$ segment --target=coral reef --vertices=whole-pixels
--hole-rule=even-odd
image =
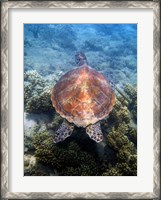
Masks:
[[[80,137],[85,134],[85,132],[81,135],[82,129],[77,128],[75,131],[75,135],[71,140],[69,139],[59,144],[54,144],[52,136],[54,132],[59,126],[62,121],[61,117],[55,113],[53,117],[52,123],[47,123],[44,129],[37,126],[36,125],[32,132],[32,137],[26,145],[28,149],[33,150],[34,148],[34,155],[37,161],[35,165],[28,165],[25,171],[25,175],[36,176],[63,175],[61,176],[95,176],[99,175],[108,176],[137,176],[137,162],[136,147],[135,149],[137,135],[135,127],[131,127],[130,118],[130,114],[126,106],[117,99],[115,107],[108,118],[102,121],[102,126],[103,130],[107,135],[106,144],[105,149],[107,145],[114,151],[116,156],[115,161],[111,164],[111,158],[105,156],[101,162],[100,159],[100,155],[94,154],[92,148],[97,148],[89,144],[87,149],[86,144],[88,140],[84,138],[84,142],[80,140]],[[106,154],[108,152],[103,152]],[[115,156],[111,154],[114,158]]]
[[[122,174],[118,168],[116,167],[109,167],[109,169],[106,169],[105,173],[104,171],[102,175],[105,176],[122,176]]]
[[[107,166],[107,168],[103,174],[105,176],[128,176],[136,176],[137,174],[137,159],[136,150],[133,143],[129,141],[128,137],[123,133],[120,133],[120,132],[116,130],[111,130],[107,137],[107,142],[110,147],[116,151],[117,158],[116,163],[114,166],[110,167]]]
[[[32,139],[35,133],[36,134],[40,128],[40,124],[39,126],[36,122],[32,127],[27,127],[27,129],[25,125],[25,129],[24,142],[24,148],[25,146],[24,151],[26,152],[35,150],[34,149],[34,145],[33,147]],[[25,116],[24,119],[25,121]]]
[[[109,133],[107,137],[107,141],[108,145],[114,149],[114,150],[118,151],[120,149],[124,146],[128,144],[129,142],[128,138],[126,138],[128,137],[123,134],[125,133],[121,133],[117,131],[113,128]]]
[[[137,157],[135,145],[136,145],[136,130],[135,128],[131,126],[130,114],[127,107],[124,104],[124,100],[122,104],[121,102],[117,100],[116,105],[111,113],[111,114],[107,120],[109,122],[113,125],[109,127],[106,141],[108,146],[113,149],[116,153],[117,159],[116,158],[116,162],[112,167],[111,165],[107,165],[107,167],[103,173],[103,176],[133,176],[137,175]]]
[[[26,154],[24,157],[24,175],[27,176],[53,176],[57,174],[57,172],[52,170],[52,168],[50,168],[50,167],[39,162],[38,163],[34,155]]]
[[[128,130],[127,135],[130,141],[131,140],[136,146],[137,144],[137,132],[136,128],[132,127],[131,125]]]
[[[75,39],[76,41],[76,35],[75,33],[70,25],[60,24],[54,24],[50,25],[46,24],[47,25],[39,24],[28,24],[24,27],[26,27],[26,29],[32,33],[34,37],[34,39],[39,39],[43,45],[43,46],[47,46],[46,45],[53,49],[58,46],[56,46],[55,43],[63,48],[67,48],[69,50],[76,50],[75,46],[73,42]],[[65,40],[62,40],[62,37],[63,39],[65,35]]]
[[[50,90],[49,88],[45,88],[43,92],[39,95],[33,95],[30,99],[26,104],[25,108],[26,112],[33,113],[49,112],[53,112],[54,109],[53,109],[50,99]]]
[[[34,152],[35,149],[33,145],[33,137],[37,134],[48,129],[47,124],[50,123],[51,123],[52,119],[52,117],[51,117],[46,114],[42,114],[38,113],[39,114],[31,113],[25,113],[24,116],[24,148],[25,146],[24,151],[25,153]]]
[[[118,99],[116,99],[116,103],[112,111],[109,116],[108,122],[111,124],[115,124],[113,125],[117,126],[121,125],[124,121],[125,124],[129,124],[130,122],[130,113],[127,107],[121,103]]]
[[[116,104],[108,117],[102,121],[102,128],[105,135],[106,140],[105,141],[106,145],[104,149],[108,146],[115,152],[111,153],[107,157],[106,155],[110,152],[107,147],[106,151],[102,149],[105,155],[100,160],[100,153],[93,152],[95,151],[90,148],[96,148],[96,146],[86,145],[90,142],[88,137],[83,139],[82,135],[86,136],[85,131],[82,134],[82,129],[78,128],[74,131],[76,135],[72,138],[67,140],[59,144],[54,144],[52,136],[59,127],[60,123],[62,122],[62,118],[58,114],[54,113],[52,123],[47,123],[44,128],[39,126],[35,126],[30,132],[31,137],[28,137],[26,132],[25,148],[34,151],[34,156],[36,157],[37,163],[36,165],[28,167],[25,172],[26,175],[37,176],[57,175],[68,176],[95,176],[99,175],[108,176],[137,176],[137,157],[136,152],[137,136],[136,129],[131,126],[131,120],[130,113],[126,105],[127,105],[119,95],[116,100]],[[110,155],[116,160],[113,162]]]
[[[38,161],[52,166],[54,171],[54,169],[58,171],[59,175],[68,176],[87,176],[98,175],[100,174],[99,169],[99,167],[94,158],[94,157],[87,152],[86,151],[82,151],[78,145],[74,142],[60,144],[56,146],[53,142],[52,135],[51,135],[47,132],[43,132],[38,134],[34,137],[33,143],[35,147],[35,155]]]
[[[39,163],[38,165],[30,167],[27,169],[25,169],[25,176],[48,176],[51,174],[47,173],[47,170],[44,170],[39,167],[40,165]]]
[[[36,40],[39,36],[39,32],[42,31],[40,30],[44,28],[43,24],[27,24],[25,25],[25,29],[26,29],[31,32],[32,32],[33,35]]]
[[[83,49],[85,49],[87,51],[92,51],[90,50],[95,51],[103,51],[102,40],[98,38],[97,39],[95,38],[92,38],[88,39],[88,40],[84,42]]]
[[[25,48],[30,47],[32,47],[32,45],[31,41],[30,41],[26,39],[24,41],[24,46]]]
[[[52,29],[54,33],[54,40],[57,44],[63,48],[70,50],[76,50],[76,48],[73,42],[76,40],[76,35],[71,26],[70,25],[60,24],[54,24],[56,25],[51,25]],[[63,39],[65,35],[65,40],[62,40],[62,37]]]
[[[130,110],[134,120],[135,120],[136,123],[137,121],[137,89],[136,87],[129,84],[126,84],[124,88],[125,93],[128,95],[130,100],[131,100],[128,106],[129,110]]]
[[[25,111],[29,113],[34,113],[49,112],[53,112],[54,110],[50,99],[51,93],[51,89],[52,87],[49,82],[44,79],[36,70],[31,70],[24,73],[24,99]],[[54,81],[52,81],[53,86],[54,85]]]

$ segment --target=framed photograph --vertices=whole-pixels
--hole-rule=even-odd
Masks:
[[[2,116],[1,125],[2,129],[1,134],[2,157],[1,164],[1,199],[73,199],[77,198],[94,199],[160,199],[160,193],[160,121],[159,86],[160,66],[160,24],[159,17],[161,4],[157,1],[83,1],[79,2],[71,1],[3,1],[1,5],[2,14],[1,27],[2,42],[1,51],[2,64],[1,69],[2,84],[1,91],[1,106]]]

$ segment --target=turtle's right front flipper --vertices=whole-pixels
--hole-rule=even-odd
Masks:
[[[103,134],[101,130],[100,122],[95,123],[97,124],[92,124],[87,127],[86,128],[86,132],[92,140],[93,140],[98,143],[102,141],[103,139]]]
[[[64,120],[60,127],[56,132],[56,133],[53,137],[53,142],[56,143],[63,141],[72,134],[74,127],[74,125],[73,125],[65,120]]]

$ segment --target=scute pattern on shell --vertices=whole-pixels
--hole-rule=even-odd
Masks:
[[[111,88],[109,83],[103,75],[90,67],[86,65],[80,67],[72,70],[68,72],[63,76],[61,78],[58,82],[53,88],[51,97],[52,103],[56,110],[62,117],[66,119],[70,122],[73,123],[79,127],[85,127],[90,124],[94,124],[102,119],[108,115],[112,109],[115,103],[115,94]]]

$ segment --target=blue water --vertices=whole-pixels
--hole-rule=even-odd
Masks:
[[[118,87],[123,87],[125,83],[136,85],[137,81],[137,24],[24,24],[24,71],[32,70],[36,70],[44,77],[49,75],[49,74],[62,72],[62,74],[70,70],[76,66],[74,57],[76,52],[80,51],[84,52],[88,60],[89,65],[99,71],[105,76],[109,79],[113,81]]]

